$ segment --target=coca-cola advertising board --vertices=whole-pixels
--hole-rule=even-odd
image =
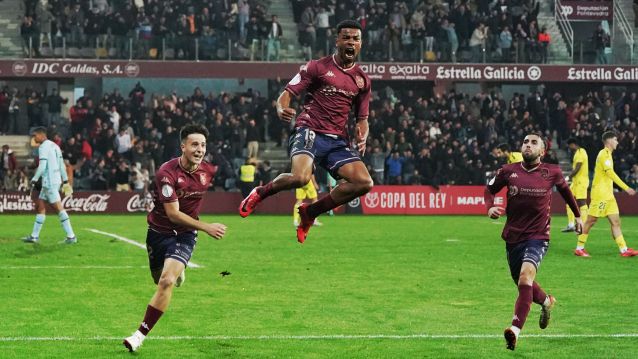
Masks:
[[[62,206],[69,212],[90,214],[94,213],[119,214],[146,212],[152,210],[154,205],[151,193],[133,192],[112,192],[96,191],[94,192],[75,192],[71,195],[62,199]],[[207,192],[204,196],[201,209],[202,214],[236,213],[239,204],[242,199],[241,193],[235,192]],[[36,210],[34,203],[29,193],[17,192],[2,192],[0,196],[0,214],[13,213],[31,213]],[[256,213],[283,214],[289,214],[295,201],[293,192],[280,193],[265,200]]]

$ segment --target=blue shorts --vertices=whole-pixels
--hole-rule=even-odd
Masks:
[[[362,160],[356,150],[352,149],[346,140],[342,138],[319,133],[304,127],[300,127],[295,129],[289,141],[289,146],[290,158],[298,154],[306,154],[312,157],[315,163],[326,169],[336,179],[340,178],[337,174],[339,168],[348,163]]]
[[[149,228],[147,232],[147,236],[146,243],[149,261],[150,270],[154,272],[162,269],[166,258],[172,258],[182,263],[186,266],[190,259],[197,241],[197,235],[196,231],[177,234],[168,234],[160,233]]]
[[[53,204],[61,201],[61,197],[58,189],[49,188],[45,187],[42,187],[39,193],[39,199],[45,200],[47,202]]]
[[[543,240],[536,240],[533,239],[511,244],[509,242],[506,246],[507,258],[512,278],[517,284],[518,282],[522,265],[524,262],[528,262],[534,265],[537,271],[543,259],[547,252],[549,245],[549,241]]]

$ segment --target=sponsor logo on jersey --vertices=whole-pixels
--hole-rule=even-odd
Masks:
[[[162,186],[162,195],[167,198],[171,197],[173,193],[173,189],[171,185],[166,184]]]
[[[356,85],[361,89],[365,86],[365,82],[364,80],[361,76],[357,75],[356,74],[355,79]]]

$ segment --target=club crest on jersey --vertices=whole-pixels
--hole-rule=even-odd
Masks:
[[[509,189],[508,193],[510,197],[514,197],[514,196],[518,195],[519,191],[519,188],[516,186],[510,186]]]
[[[361,76],[357,75],[355,77],[356,86],[357,84],[358,88],[363,89],[364,85],[365,87],[365,82],[363,78]]]
[[[541,177],[546,180],[550,179],[549,178],[549,169],[545,168],[541,168],[540,174],[541,172]]]
[[[202,185],[206,185],[207,183],[207,179],[206,174],[202,173],[200,173],[200,182]]]

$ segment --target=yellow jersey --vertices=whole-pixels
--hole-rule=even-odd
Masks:
[[[507,162],[509,164],[522,162],[524,160],[521,152],[511,152],[508,157]]]
[[[585,148],[579,148],[575,153],[573,159],[572,170],[575,169],[578,163],[582,164],[579,171],[576,173],[572,179],[573,184],[589,186],[588,156]]]
[[[594,176],[591,191],[591,195],[592,203],[596,201],[601,201],[614,200],[613,187],[613,183],[616,183],[620,188],[624,190],[628,189],[628,185],[623,182],[614,171],[613,164],[612,151],[604,147],[599,153],[596,160]]]

